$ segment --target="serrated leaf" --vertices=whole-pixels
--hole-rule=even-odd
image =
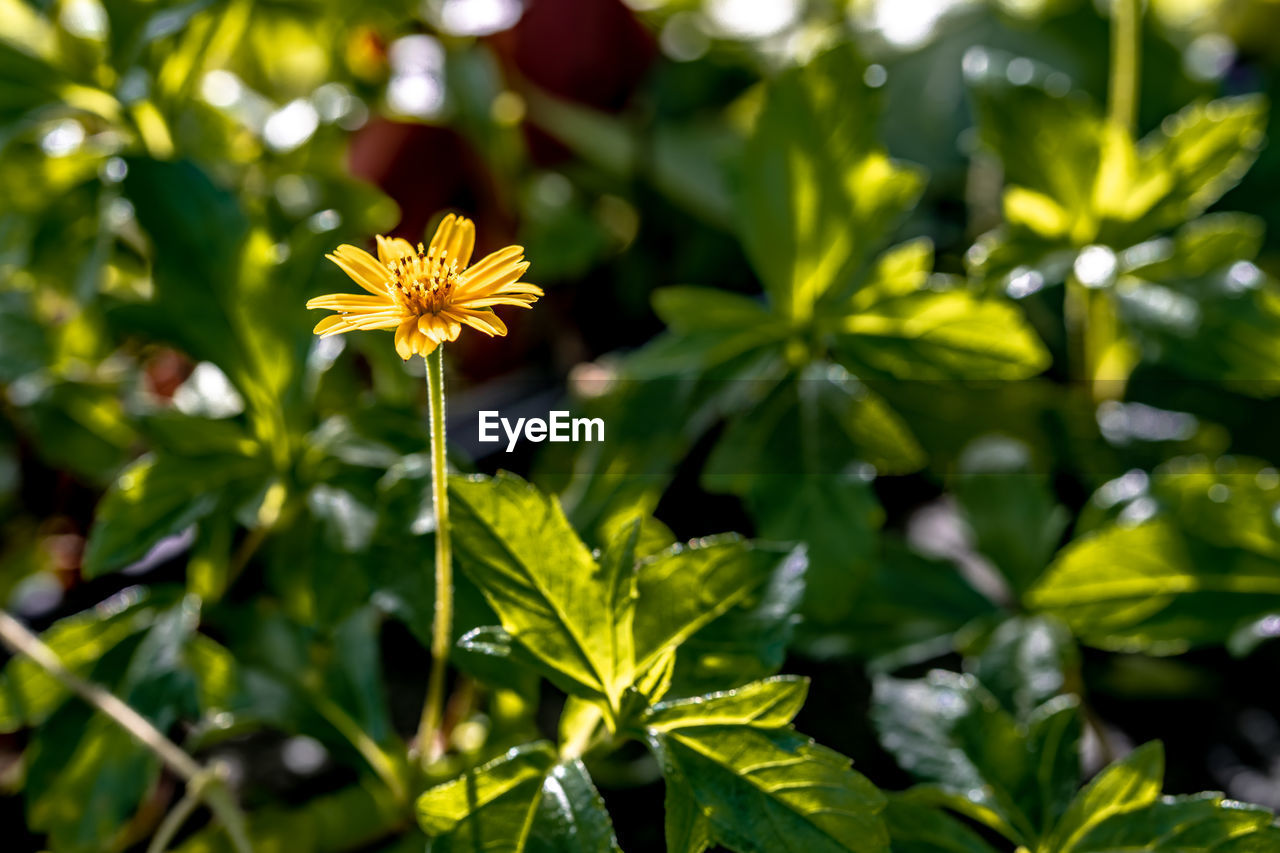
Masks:
[[[548,743],[540,742],[513,749],[497,759],[465,773],[459,778],[430,789],[417,799],[418,825],[433,838],[430,848],[434,853],[474,849],[519,853],[523,850],[538,806],[544,781],[556,762],[555,752]]]
[[[629,609],[620,612],[614,607],[625,589],[624,575],[618,566],[611,576],[619,583],[610,582],[567,522],[557,500],[546,496],[517,477],[503,473],[496,478],[452,479],[450,487],[454,497],[453,534],[460,565],[477,585],[509,631],[536,657],[580,684],[608,698],[615,710],[632,677],[632,660],[614,657],[627,652],[615,642],[629,619]]]
[[[576,759],[556,765],[546,777],[538,807],[525,849],[531,853],[620,853],[609,814],[584,765]]]
[[[786,317],[806,320],[825,291],[847,280],[918,198],[924,179],[917,170],[892,162],[875,140],[870,116],[873,96],[862,80],[862,63],[844,47],[824,54],[802,67],[787,71],[771,84],[766,101],[744,155],[741,230],[743,241],[776,311]]]
[[[888,837],[879,814],[884,805],[884,798],[870,782],[849,768],[849,760],[794,732],[733,726],[682,728],[655,736],[664,760],[686,781],[719,842],[741,853],[775,853],[779,851],[882,853],[888,850]]]
[[[789,724],[802,707],[808,690],[808,679],[792,676],[780,676],[746,684],[732,690],[659,703],[648,710],[640,724],[646,729],[655,732],[667,732],[692,726],[731,725],[769,729],[782,728]]]
[[[671,680],[676,683],[680,695],[691,695],[729,688],[777,673],[781,668],[800,617],[799,612],[805,593],[808,562],[802,547],[798,547],[785,559],[778,561],[769,578],[757,592],[741,601],[686,639],[680,646]]]
[[[945,801],[954,808],[962,800],[968,813],[1020,844],[1035,837],[1034,827],[1015,800],[1032,759],[1024,736],[1013,717],[973,678],[935,669],[924,679],[909,681],[881,676],[875,679],[871,716],[882,743],[902,767],[922,781],[938,785],[949,796]]]
[[[1237,837],[1246,836],[1271,825],[1274,816],[1266,809],[1225,802],[1222,794],[1206,793],[1188,796],[1165,796],[1146,807],[1135,811],[1127,811],[1101,821],[1080,840],[1075,849],[1083,853],[1110,853],[1122,851],[1147,851],[1151,853],[1167,853],[1217,850],[1219,845]]]
[[[778,560],[786,559],[786,553],[755,545],[735,535],[705,539],[674,547],[641,565],[637,575],[638,597],[634,622],[636,672],[645,672],[665,653],[765,584]]]
[[[581,761],[559,762],[550,744],[539,742],[512,749],[498,759],[464,773],[461,777],[428,790],[417,801],[418,824],[433,838],[428,847],[431,853],[480,850],[509,853],[564,851],[568,853],[608,853],[619,850],[607,812]]]
[[[1121,760],[1110,765],[1098,774],[1076,797],[1062,818],[1038,848],[1045,853],[1073,853],[1087,849],[1080,845],[1091,831],[1109,817],[1132,812],[1154,803],[1159,796],[1164,772],[1164,754],[1160,742],[1151,742],[1140,747]]]

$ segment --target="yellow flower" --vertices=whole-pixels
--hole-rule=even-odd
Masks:
[[[507,327],[493,311],[493,306],[508,305],[528,308],[543,292],[538,286],[519,280],[528,267],[521,246],[510,246],[490,254],[468,268],[474,244],[474,224],[469,220],[449,213],[440,224],[428,248],[419,243],[416,248],[402,238],[377,237],[378,258],[355,246],[344,244],[328,257],[371,295],[331,294],[310,299],[306,306],[340,312],[321,321],[313,331],[322,336],[367,329],[395,329],[396,352],[405,360],[416,354],[426,356],[442,343],[456,340],[464,323],[488,335],[506,335]]]

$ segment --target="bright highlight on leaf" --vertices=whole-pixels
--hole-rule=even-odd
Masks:
[[[490,336],[505,336],[508,328],[492,309],[500,305],[528,308],[543,292],[540,287],[520,280],[529,265],[520,246],[509,246],[488,255],[469,267],[476,233],[471,220],[450,214],[442,220],[429,246],[413,245],[401,238],[377,237],[378,257],[346,243],[327,256],[370,295],[330,294],[308,300],[307,308],[340,312],[319,322],[313,332],[323,336],[368,329],[395,329],[396,352],[405,360],[415,355],[427,356],[440,344],[456,340],[464,324]]]

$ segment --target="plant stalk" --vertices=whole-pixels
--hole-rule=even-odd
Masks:
[[[195,796],[204,801],[222,825],[237,853],[253,853],[246,830],[245,817],[226,789],[216,768],[203,766],[161,732],[148,720],[130,706],[101,686],[81,678],[66,668],[56,652],[7,612],[0,610],[0,639],[17,654],[25,656],[65,687],[122,728],[139,743],[159,758],[173,773],[182,778],[188,790],[188,797]]]
[[[453,589],[448,509],[443,348],[442,344],[425,358],[429,395],[430,430],[432,458],[432,486],[435,523],[435,600],[433,617],[431,650],[432,662],[417,741],[424,768],[438,760],[444,753],[442,731],[445,679],[452,632]]]
[[[1091,396],[1098,401],[1116,396],[1123,383],[1118,377],[1100,375],[1104,357],[1119,337],[1113,293],[1109,290],[1087,288],[1072,274],[1067,278],[1064,308],[1068,337],[1068,353],[1073,379],[1089,383]],[[1108,125],[1121,131],[1130,140],[1136,133],[1140,76],[1142,0],[1111,0],[1110,60],[1107,113]]]
[[[1141,0],[1113,0],[1111,22],[1111,59],[1108,98],[1108,119],[1132,133],[1136,127],[1139,87],[1139,70],[1141,46]]]

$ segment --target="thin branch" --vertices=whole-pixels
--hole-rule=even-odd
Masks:
[[[227,791],[216,771],[201,765],[138,712],[103,687],[83,679],[68,669],[54,651],[21,623],[0,609],[0,639],[16,653],[25,656],[65,687],[122,728],[139,743],[154,754],[173,772],[182,778],[188,789],[188,797],[194,790],[221,821],[237,853],[253,853],[247,836],[244,816]]]

